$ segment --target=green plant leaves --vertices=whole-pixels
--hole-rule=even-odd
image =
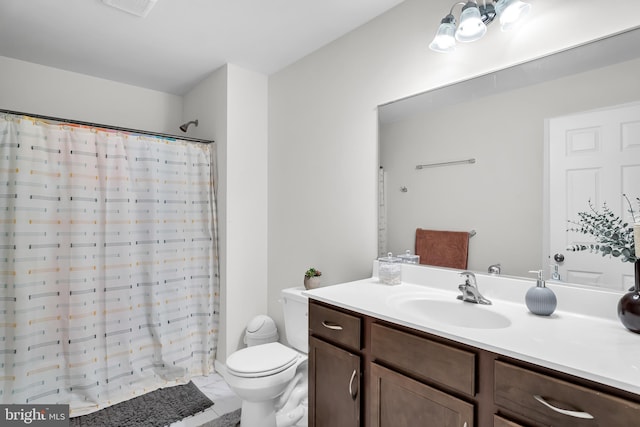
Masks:
[[[571,225],[567,231],[572,231],[587,235],[593,236],[596,243],[586,245],[584,244],[574,244],[565,248],[570,251],[581,251],[588,250],[593,253],[601,253],[602,256],[620,257],[622,262],[636,262],[633,228],[627,222],[623,222],[621,218],[617,215],[604,203],[601,211],[596,210],[589,199],[590,211],[584,212],[578,212],[579,221],[568,221]],[[629,211],[635,221],[635,213],[626,195],[623,195],[629,204]],[[636,201],[640,207],[640,198],[636,198]]]

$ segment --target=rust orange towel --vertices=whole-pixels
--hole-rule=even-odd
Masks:
[[[469,232],[462,232],[431,230],[418,228],[416,231],[415,250],[415,254],[420,256],[420,264],[461,269],[467,269],[469,236]]]

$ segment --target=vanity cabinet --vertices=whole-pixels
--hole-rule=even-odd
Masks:
[[[339,427],[362,426],[389,427],[414,427],[422,425],[433,427],[474,427],[475,404],[449,393],[473,396],[476,388],[475,354],[465,351],[380,323],[369,317],[312,301],[309,306],[309,425],[313,427]]]
[[[420,426],[439,427],[627,427],[640,425],[640,396],[635,394],[434,335],[354,312],[311,299],[309,307],[310,348],[309,365],[309,425],[313,427],[416,427]]]
[[[309,421],[309,427],[361,427],[361,354],[361,317],[320,305],[311,303],[309,307]]]

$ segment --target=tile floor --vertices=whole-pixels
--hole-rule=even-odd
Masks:
[[[227,413],[232,412],[241,407],[241,400],[231,391],[226,383],[217,372],[211,375],[191,378],[193,382],[210,400],[214,401],[214,405],[200,413],[171,424],[171,427],[198,427],[205,423],[213,420]]]

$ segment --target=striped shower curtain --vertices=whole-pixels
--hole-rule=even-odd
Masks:
[[[70,404],[72,416],[84,414],[161,387],[187,382],[191,376],[212,372],[218,327],[218,275],[213,174],[213,148],[208,145],[42,121],[23,116],[0,115],[0,287],[0,399],[3,404]]]

